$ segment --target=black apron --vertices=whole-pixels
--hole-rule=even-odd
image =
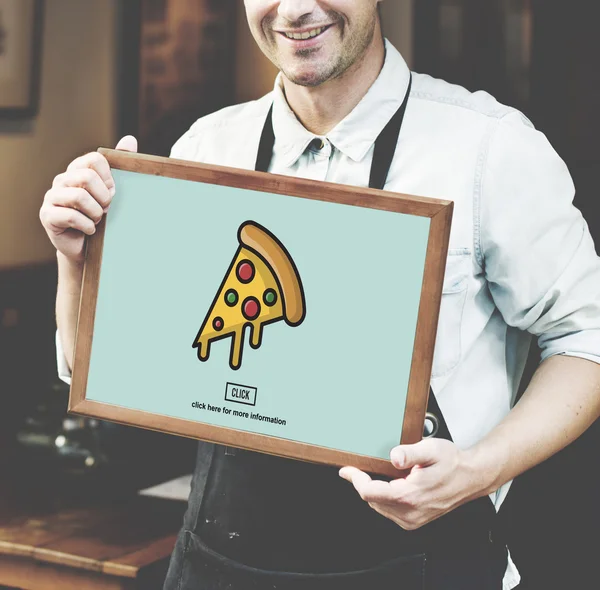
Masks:
[[[188,559],[189,563],[171,564],[170,575],[180,575],[178,588],[208,590],[219,588],[245,589],[288,588],[372,588],[409,590],[422,588],[425,557],[440,556],[455,568],[462,555],[483,552],[484,576],[488,575],[489,553],[494,545],[495,580],[500,579],[506,566],[506,554],[503,542],[493,542],[497,519],[494,507],[488,497],[474,501],[415,531],[408,532],[374,511],[359,496],[351,484],[338,476],[338,468],[313,464],[201,442],[190,501],[175,561]],[[405,100],[376,141],[369,185],[383,190],[396,149],[410,93],[410,85]],[[271,106],[260,140],[256,170],[268,172],[275,142]],[[428,411],[438,427],[436,436],[452,440],[432,390],[430,392]],[[498,587],[478,580],[472,585],[478,590]],[[459,581],[457,587],[466,589],[472,587]],[[196,586],[184,579],[199,578]]]

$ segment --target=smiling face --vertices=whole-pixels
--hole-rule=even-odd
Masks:
[[[245,0],[248,21],[253,35],[262,51],[283,73],[292,82],[299,85],[313,87],[340,76],[364,56],[379,30],[378,5],[381,0]]]

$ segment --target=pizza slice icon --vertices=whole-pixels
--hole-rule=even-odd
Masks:
[[[292,327],[300,325],[305,317],[305,297],[299,273],[289,253],[280,241],[268,230],[254,221],[247,221],[238,228],[239,247],[192,346],[196,348],[199,360],[204,362],[209,359],[211,343],[228,337],[232,337],[229,362],[230,367],[235,370],[241,368],[244,333],[247,327],[250,331],[250,346],[257,350],[261,345],[264,326],[282,320]]]

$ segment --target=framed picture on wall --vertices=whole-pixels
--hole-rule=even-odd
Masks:
[[[353,465],[371,472],[393,475],[395,471],[388,459],[390,448],[422,439],[453,206],[452,202],[102,149],[112,169],[118,191],[109,211],[88,242],[69,407],[75,413],[252,450],[330,465]]]
[[[38,109],[41,68],[41,53],[43,0],[0,0],[0,118],[29,117],[35,115]]]

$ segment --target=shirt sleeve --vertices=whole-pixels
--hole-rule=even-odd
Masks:
[[[55,336],[57,359],[58,376],[61,380],[70,385],[71,385],[71,371],[69,368],[60,339],[58,329]]]
[[[537,336],[543,360],[557,354],[575,356],[600,363],[600,264],[588,226],[580,212],[573,204],[575,189],[566,165],[559,157],[543,134],[539,132],[517,111],[499,120],[489,142],[481,186],[477,250],[494,302],[508,324]]]

